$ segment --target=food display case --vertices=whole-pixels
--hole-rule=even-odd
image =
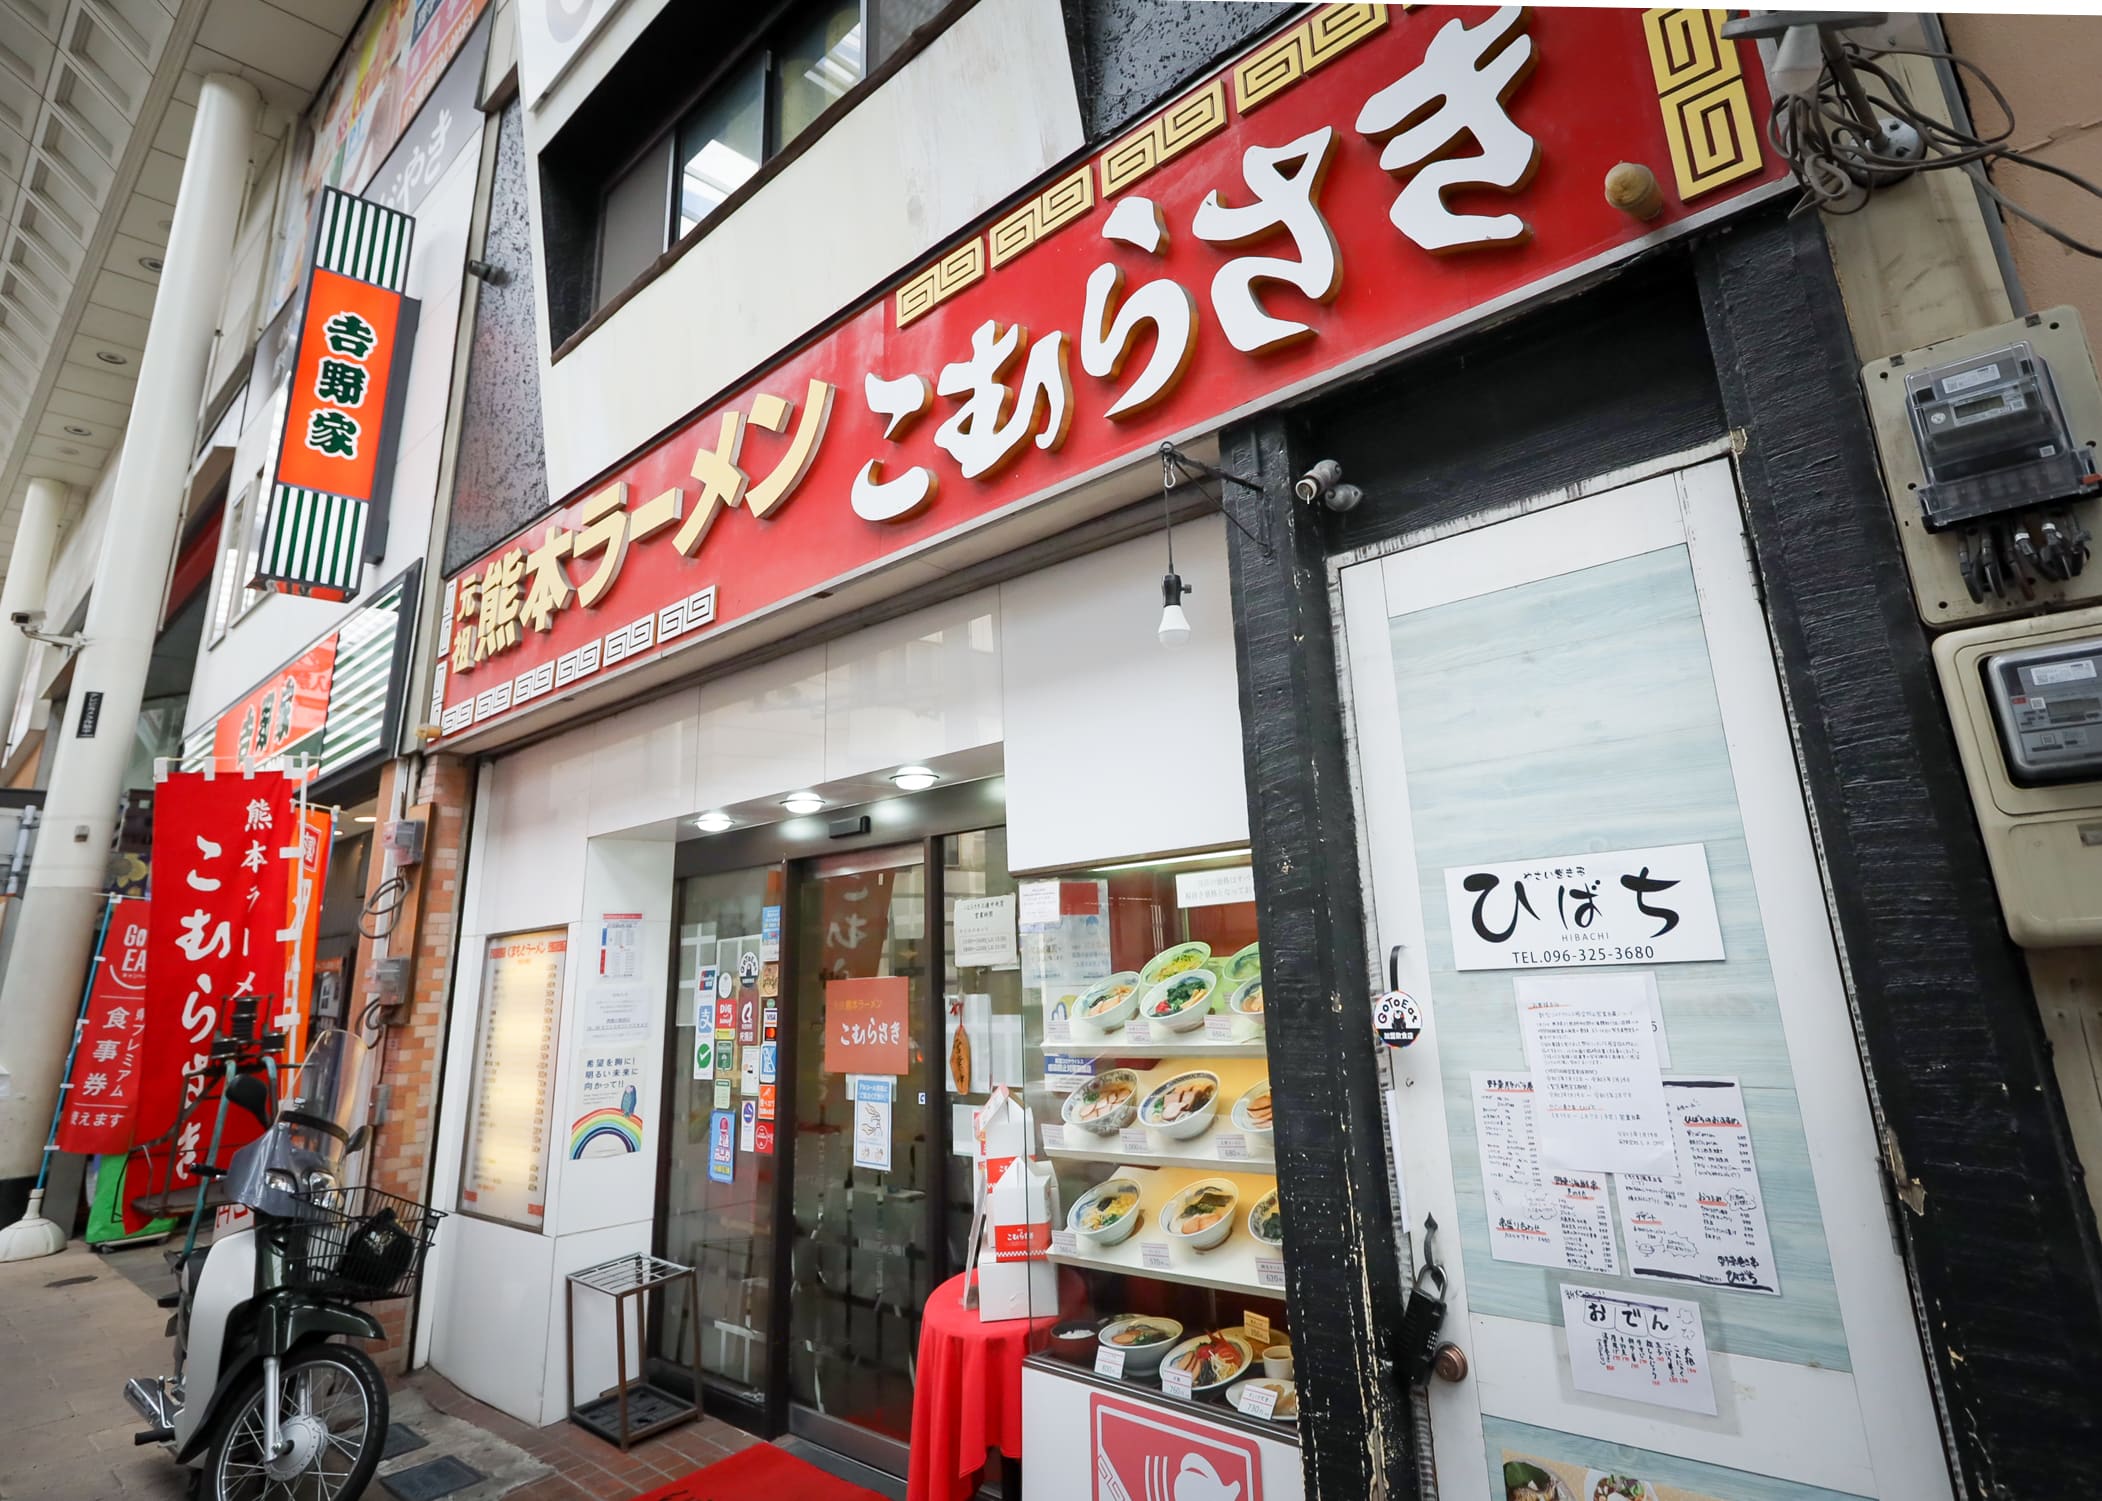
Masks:
[[[1026,1099],[1036,1154],[1054,1166],[1057,1191],[1048,1259],[1060,1269],[1058,1319],[1024,1363],[1025,1490],[1048,1495],[1225,1496],[1290,1501],[1301,1494],[1293,1366],[1283,1298],[1285,1234],[1278,1203],[1262,965],[1248,855],[1240,853],[1099,868],[1020,884],[1019,917],[1023,993],[1042,1024]]]

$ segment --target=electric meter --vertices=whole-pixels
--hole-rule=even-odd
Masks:
[[[2016,510],[2092,493],[2102,483],[2092,471],[2093,455],[2072,440],[2048,364],[2026,339],[1987,352],[1907,374],[1905,382],[1912,423],[1928,481],[1917,492],[1928,529],[1936,531]]]
[[[2080,780],[2102,780],[2102,636],[2084,640],[1996,653],[1983,660],[1987,689],[2012,778],[2022,786]]]

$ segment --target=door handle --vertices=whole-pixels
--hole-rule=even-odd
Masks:
[[[1388,991],[1400,990],[1398,979],[1398,965],[1400,956],[1405,945],[1397,943],[1391,946],[1388,957]]]

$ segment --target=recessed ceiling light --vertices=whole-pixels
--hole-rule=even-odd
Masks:
[[[734,820],[726,813],[719,810],[714,810],[699,815],[694,821],[696,826],[704,832],[713,833],[723,832],[734,826]]]
[[[142,268],[151,273],[158,274],[164,269],[164,262],[160,257],[148,255],[138,258],[138,263]]]
[[[923,766],[906,766],[891,775],[890,779],[901,791],[912,792],[924,790],[931,787],[940,779],[937,773]]]
[[[77,424],[65,424],[62,429],[66,434],[84,438],[92,436],[92,430],[85,426]]]
[[[95,358],[99,361],[108,365],[117,366],[123,366],[129,362],[126,357],[113,351],[101,350],[95,352]]]
[[[370,825],[376,823],[376,815],[353,815],[352,822],[359,824]]]
[[[814,814],[822,809],[826,805],[824,799],[812,792],[805,791],[792,794],[782,800],[781,805],[792,814],[803,816]]]

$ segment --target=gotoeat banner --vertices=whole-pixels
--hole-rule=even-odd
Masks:
[[[890,289],[447,582],[432,707],[443,740],[452,741],[1062,490],[1262,405],[1387,358],[1729,212],[1786,177],[1760,141],[1770,102],[1754,49],[1721,38],[1722,11],[1330,6],[1264,42],[1103,149],[1060,170],[1020,203],[911,270]],[[1607,202],[1604,179],[1622,161],[1649,166],[1662,189],[1662,211],[1645,222]]]

